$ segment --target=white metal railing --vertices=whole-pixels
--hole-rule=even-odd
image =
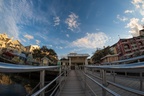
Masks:
[[[53,80],[45,86],[30,96],[37,96],[45,90],[52,84],[57,80],[60,78],[63,73],[62,73]],[[60,85],[60,82],[57,87],[56,87],[57,89]],[[56,90],[55,88],[54,92]],[[52,94],[54,93],[53,91]]]
[[[44,94],[44,90],[48,87],[54,82],[55,82],[57,79],[59,84],[57,85],[61,86],[61,75],[64,73],[61,73],[61,67],[59,66],[29,66],[27,65],[13,64],[0,62],[0,72],[7,73],[20,73],[29,72],[33,72],[40,71],[40,84],[38,84],[35,86],[38,87],[40,85],[40,90],[33,94],[31,95],[34,96],[38,96],[36,95],[41,94],[41,96],[44,96],[45,92]],[[47,70],[56,69],[59,68],[59,77],[58,75],[55,79],[45,86],[44,87],[45,81],[45,71]],[[35,89],[34,87],[33,91]]]
[[[139,56],[135,57],[122,60],[115,61],[111,62],[102,63],[102,65],[112,65],[123,64],[132,62],[136,61],[134,62],[140,62],[141,59],[144,59],[144,55]]]
[[[94,70],[99,70],[100,72],[100,77],[92,75],[92,73],[90,77],[88,74],[84,73],[85,76],[100,86],[104,89],[102,93],[103,93],[103,96],[106,96],[106,88],[105,90],[106,86],[104,85],[110,84],[116,87],[129,92],[133,93],[137,95],[144,96],[144,92],[142,91],[143,87],[143,78],[142,74],[144,71],[144,62],[140,62],[138,63],[129,64],[113,65],[105,65],[101,66],[89,65],[85,66],[85,70],[89,69],[93,70],[96,69]],[[138,90],[128,87],[124,86],[120,84],[114,83],[116,82],[108,81],[106,77],[106,72],[109,71],[109,72],[113,71],[115,75],[115,70],[117,72],[121,71],[119,72],[125,72],[126,69],[127,72],[131,72],[134,73],[134,72],[138,73],[136,72],[140,73],[139,79],[140,83],[139,84],[140,90]],[[103,84],[99,85],[99,82],[95,81],[95,79],[91,77],[94,77],[102,81],[102,83]],[[114,96],[115,94],[114,92],[114,94],[112,93]],[[114,75],[114,80],[115,78],[115,77]]]

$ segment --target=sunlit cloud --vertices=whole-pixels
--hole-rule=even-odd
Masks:
[[[134,4],[136,8],[144,8],[144,1],[142,0],[132,0],[132,4]]]
[[[87,33],[85,37],[78,39],[72,42],[72,46],[74,46],[80,48],[86,48],[90,49],[97,48],[103,48],[101,47],[105,46],[106,42],[108,41],[108,37],[105,33],[101,32],[97,33]]]
[[[63,47],[61,46],[56,46],[57,49],[63,49]]]
[[[68,26],[68,30],[69,28],[72,32],[73,31],[78,28],[79,28],[80,23],[78,22],[78,18],[79,18],[75,13],[71,13],[65,21],[65,22]]]
[[[131,29],[129,32],[134,36],[138,36],[139,34],[139,30],[143,29],[142,28],[142,25],[140,25],[139,20],[138,18],[133,18],[131,19],[130,20],[130,21],[127,25],[126,27]]]
[[[66,37],[69,37],[69,34],[66,34]]]
[[[21,37],[22,42],[26,42],[26,40],[22,38]]]
[[[40,40],[36,40],[36,44],[39,45],[41,41]]]
[[[144,0],[133,0],[132,3],[136,8],[137,10],[138,8],[138,10],[143,17],[144,15]]]
[[[14,37],[14,39],[16,39],[20,40],[21,31],[23,27],[22,26],[34,24],[36,22],[40,22],[38,23],[44,22],[48,22],[48,21],[42,14],[41,16],[41,11],[35,12],[37,11],[33,11],[35,10],[34,5],[32,1],[22,0],[17,0],[15,1],[11,0],[10,2],[6,0],[0,0],[0,15],[1,13],[0,18],[0,32],[3,33],[1,32],[5,32],[10,35],[8,36]],[[40,14],[37,14],[38,13]]]
[[[119,15],[117,15],[117,19],[119,19],[119,20],[124,22],[128,20],[129,19],[123,16],[122,17]]]
[[[54,26],[55,26],[59,25],[60,21],[60,19],[57,15],[57,17],[53,18],[54,22]]]
[[[144,18],[142,18],[141,22],[144,24]],[[143,24],[143,26],[144,26],[144,25]]]
[[[25,38],[29,40],[30,40],[35,38],[31,35],[27,34],[23,36],[25,37]]]
[[[134,18],[129,19],[129,21],[126,26],[126,28],[130,28],[130,31],[129,31],[132,35],[132,36],[136,37],[134,36],[139,36],[139,30],[140,30],[144,27],[142,27],[144,22],[144,18],[143,18],[139,18],[142,16],[143,17],[144,15],[144,0],[132,0],[132,2],[130,2],[134,5],[135,9],[136,12],[141,14],[136,15],[139,16]],[[130,13],[131,11],[131,13],[135,11],[133,11],[127,10],[124,12]]]
[[[133,13],[135,11],[131,10],[125,10],[124,14],[125,12],[126,14],[129,13]]]

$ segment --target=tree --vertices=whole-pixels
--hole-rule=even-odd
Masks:
[[[48,49],[46,46],[42,46],[42,48],[33,50],[33,58],[37,59],[36,58],[42,59],[40,58],[46,57],[50,59],[52,61],[56,63],[58,59],[57,56],[56,52],[52,49]]]
[[[103,49],[97,49],[92,57],[92,61],[95,63],[100,63],[101,62],[101,58],[109,54],[112,54],[110,55],[114,54],[110,49],[109,45],[108,47],[107,47]]]

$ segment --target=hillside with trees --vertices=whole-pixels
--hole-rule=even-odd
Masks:
[[[58,60],[57,54],[56,53],[53,49],[49,49],[45,46],[43,46],[39,49],[37,49],[33,50],[33,54],[32,54],[34,59],[36,59],[40,60],[44,57],[47,57],[51,62],[50,63],[56,64]]]
[[[100,63],[101,62],[101,58],[109,54],[112,55],[114,54],[110,49],[109,45],[108,47],[107,47],[103,49],[97,49],[94,53],[92,57],[93,64],[94,63]]]

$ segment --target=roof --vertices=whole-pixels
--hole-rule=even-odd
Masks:
[[[75,53],[71,53],[66,56],[71,57],[89,57],[89,54],[79,54]]]
[[[104,58],[111,57],[118,56],[118,54],[111,55],[109,54],[105,56],[100,59],[106,59]]]

